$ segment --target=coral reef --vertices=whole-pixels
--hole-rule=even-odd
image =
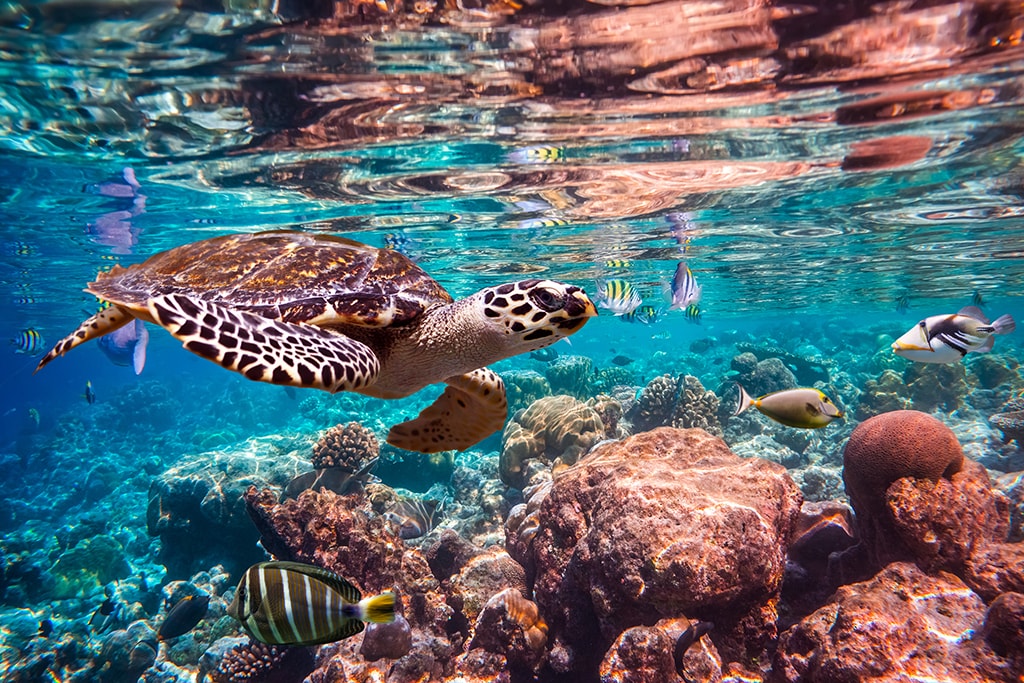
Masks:
[[[312,463],[315,469],[334,467],[343,468],[353,472],[359,469],[370,460],[378,456],[380,449],[379,443],[373,432],[357,422],[350,422],[344,425],[339,424],[327,430],[313,446]]]
[[[966,368],[962,363],[942,364],[910,363],[904,374],[904,381],[914,409],[929,413],[939,407],[946,412],[951,412],[961,407],[965,402],[970,390],[967,380]]]
[[[1004,385],[1014,388],[1021,385],[1022,381],[1017,360],[1011,356],[1003,354],[970,354],[967,366],[968,371],[976,377],[979,385],[984,389],[995,389]]]
[[[1004,443],[1014,440],[1019,447],[1024,447],[1024,398],[1014,398],[1004,404],[1000,412],[989,418],[990,423],[1000,430]]]
[[[224,564],[233,575],[263,558],[255,544],[257,537],[247,515],[242,495],[250,485],[274,487],[279,493],[296,475],[308,468],[307,443],[269,437],[249,440],[231,451],[217,451],[185,457],[180,463],[152,481],[146,517],[149,534],[161,538],[160,560],[167,569],[168,578],[185,578],[197,571],[218,564]]]
[[[507,547],[514,558],[534,568],[533,595],[549,627],[549,665],[555,672],[580,676],[596,675],[602,653],[623,631],[657,617],[675,617],[695,612],[717,624],[717,643],[735,657],[757,656],[771,639],[787,543],[799,509],[799,492],[783,468],[762,460],[737,458],[720,439],[698,429],[659,428],[616,443],[606,443],[555,479],[538,512],[538,530],[529,545],[513,538]]]
[[[629,412],[628,417],[632,424],[634,433],[646,431],[662,426],[685,428],[699,427],[713,434],[721,435],[721,428],[718,417],[719,400],[715,393],[704,388],[699,379],[690,375],[681,375],[675,378],[670,375],[662,375],[652,380],[642,390],[639,398]]]
[[[98,535],[83,540],[73,547],[66,550],[58,557],[52,569],[55,578],[54,595],[59,598],[71,597],[92,592],[98,588],[118,579],[126,578],[132,572],[124,548],[117,540],[109,536]]]
[[[759,396],[776,391],[792,388],[798,385],[796,377],[783,361],[775,357],[768,357],[759,361],[757,356],[750,352],[744,352],[733,358],[731,362],[731,367],[737,374],[733,379],[743,385],[751,396]]]
[[[800,353],[792,353],[778,346],[765,344],[756,344],[748,342],[737,342],[736,347],[741,353],[753,355],[758,362],[757,365],[766,360],[775,359],[794,372],[794,383],[790,385],[812,386],[818,382],[828,383],[830,379],[828,370],[822,357],[818,354],[808,357]],[[766,367],[760,371],[764,377],[778,372],[777,368],[770,369]],[[754,377],[751,386],[756,386],[761,377]],[[758,390],[758,395],[778,389],[770,389],[763,391]]]
[[[507,424],[503,434],[499,470],[502,482],[516,488],[524,488],[531,480],[530,461],[538,460],[544,466],[560,463],[570,465],[574,463],[594,445],[605,437],[604,423],[600,415],[591,407],[570,396],[560,395],[543,398],[535,402],[527,409],[515,415]]]
[[[493,594],[481,608],[472,630],[472,635],[466,645],[467,653],[479,648],[493,654],[500,655],[501,659],[491,659],[492,664],[498,664],[513,671],[527,673],[536,671],[543,660],[545,645],[547,641],[547,626],[539,615],[537,605],[525,597],[519,589],[510,587]]]
[[[514,370],[501,373],[505,383],[509,414],[514,414],[518,411],[526,408],[538,399],[552,395],[551,387],[546,377],[537,372],[532,370]]]
[[[235,637],[220,639],[204,653],[199,662],[198,681],[212,683],[289,683],[301,681],[314,667],[313,648],[268,645],[248,638]]]
[[[921,680],[1010,682],[1017,680],[1019,667],[1001,656],[982,638],[970,638],[971,633],[986,621],[984,602],[957,578],[947,574],[927,575],[912,563],[893,563],[867,582],[841,587],[829,602],[782,635],[774,660],[770,683],[809,683],[816,681]],[[1002,616],[998,611],[992,621],[999,624]]]
[[[879,414],[898,410],[909,409],[911,405],[911,401],[907,395],[908,390],[902,377],[895,370],[887,369],[876,379],[869,379],[865,382],[863,391],[854,413],[855,418],[862,421]]]
[[[556,395],[567,394],[576,398],[583,400],[593,395],[592,384],[595,380],[593,362],[588,356],[574,355],[560,356],[546,366],[545,374],[551,388],[551,393]]]

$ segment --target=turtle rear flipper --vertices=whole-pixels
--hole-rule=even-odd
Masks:
[[[468,373],[446,379],[447,388],[436,401],[421,412],[417,418],[392,427],[386,441],[396,447],[424,453],[432,453],[448,450],[465,450],[502,428],[507,417],[508,408],[504,384],[497,374],[486,368],[481,368]]]
[[[234,310],[213,302],[176,294],[157,296],[148,302],[148,308],[155,321],[164,327],[190,351],[243,375],[251,380],[298,387],[323,389],[332,393],[344,390],[357,390],[370,384],[376,379],[380,366],[378,359],[368,346],[338,333],[305,324],[282,322],[244,311]]]
[[[82,322],[76,330],[56,343],[54,347],[42,358],[36,368],[36,372],[41,369],[55,358],[63,355],[73,348],[87,341],[107,334],[120,328],[132,320],[134,316],[125,310],[113,305],[99,311],[94,315]]]

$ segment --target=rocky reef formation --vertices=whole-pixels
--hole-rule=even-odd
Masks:
[[[744,659],[760,655],[774,638],[775,615],[788,540],[800,505],[800,493],[783,468],[767,461],[737,458],[721,440],[700,429],[659,428],[616,443],[604,444],[555,479],[537,511],[537,530],[526,543],[521,532],[510,538],[509,552],[527,568],[535,599],[547,623],[550,647],[548,665],[554,673],[596,677],[603,652],[626,630],[658,618],[698,616],[716,623],[716,643],[732,658]]]
[[[992,415],[988,420],[1001,432],[1004,443],[1012,441],[1016,442],[1018,448],[1024,448],[1024,398],[1014,398],[1004,404],[999,413]]]
[[[1006,623],[1021,618],[1019,594],[1010,594],[987,610],[984,601],[954,576],[945,573],[927,574],[912,563],[893,563],[866,582],[841,587],[828,603],[782,635],[769,679],[770,683],[808,683],[819,681],[920,680],[1012,682],[1018,680],[1022,659],[1021,650],[1010,650],[1008,641],[1020,641]]]
[[[186,578],[195,572],[217,564],[224,564],[233,575],[263,557],[255,544],[258,538],[246,513],[242,495],[249,486],[272,487],[279,492],[295,477],[308,468],[308,442],[301,440],[283,440],[279,436],[249,440],[234,448],[203,453],[183,458],[180,464],[168,470],[151,482],[146,518],[149,535],[161,537],[159,560],[166,566],[168,578]]]

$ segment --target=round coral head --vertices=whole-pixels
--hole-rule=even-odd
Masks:
[[[847,493],[855,510],[859,511],[884,505],[886,490],[891,483],[903,477],[926,478],[936,481],[941,477],[950,477],[961,469],[964,457],[962,449],[951,429],[939,420],[923,412],[911,410],[896,410],[872,417],[855,427],[844,450],[844,467],[843,476]]]

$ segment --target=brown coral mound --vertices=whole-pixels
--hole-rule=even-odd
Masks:
[[[251,639],[249,641],[235,645],[225,652],[212,670],[203,671],[204,665],[208,664],[205,657],[202,663],[199,680],[211,683],[283,683],[300,680],[313,669],[313,654],[311,649],[302,647],[290,647],[265,644]]]
[[[317,469],[336,467],[344,468],[350,471],[356,471],[370,460],[378,456],[380,448],[379,443],[373,432],[357,422],[351,422],[345,425],[336,425],[325,432],[313,447],[312,464]]]
[[[891,483],[903,477],[926,478],[933,480],[950,476],[961,469],[963,462],[962,449],[951,429],[930,415],[915,410],[898,410],[875,416],[863,422],[854,429],[845,448],[843,477],[851,503],[858,515],[884,507],[886,490]]]
[[[781,636],[770,683],[811,683],[815,681],[892,681],[914,680],[955,681],[1018,681],[1013,668],[981,639],[969,636],[982,625],[985,618],[985,603],[957,578],[944,572],[930,577],[912,563],[893,563],[869,581],[840,588],[829,602]],[[993,621],[1002,624],[1000,613]]]

